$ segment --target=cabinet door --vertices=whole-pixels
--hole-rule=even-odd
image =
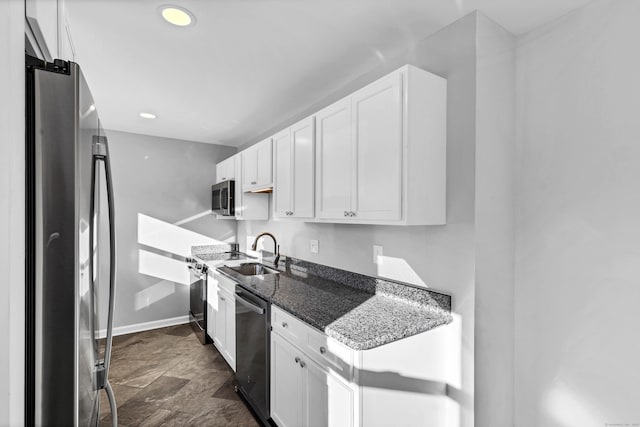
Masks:
[[[273,183],[272,172],[272,142],[270,138],[257,144],[256,151],[257,161],[256,159],[257,169],[257,182],[259,186],[269,186]]]
[[[305,370],[304,374],[305,396],[305,426],[314,427],[327,427],[329,418],[327,374],[320,366],[305,358]]]
[[[354,183],[352,179],[352,164],[353,154],[352,145],[351,100],[347,98],[322,110],[316,114],[316,166],[317,170],[316,193],[318,217],[322,219],[345,219],[345,212],[351,211],[351,197],[352,187]]]
[[[274,217],[288,217],[289,213],[292,209],[292,197],[293,191],[292,170],[293,166],[292,161],[293,157],[291,135],[290,129],[285,130],[273,137],[274,155],[274,188],[273,193],[274,213]]]
[[[225,295],[226,308],[225,313],[226,320],[225,325],[226,330],[225,335],[225,355],[228,362],[232,369],[236,372],[236,333],[235,310],[235,299],[233,296]]]
[[[235,164],[233,158],[229,158],[217,164],[216,169],[216,181],[217,183],[229,180],[235,179]]]
[[[316,427],[352,427],[354,423],[354,391],[347,385],[330,372],[322,368],[314,362],[305,358],[304,386],[305,394],[305,426]]]
[[[214,341],[220,352],[223,352],[226,347],[226,335],[227,331],[226,322],[227,317],[226,312],[227,309],[226,298],[221,292],[218,292],[217,301],[218,309],[216,313],[216,325],[215,332]]]
[[[207,285],[207,317],[206,332],[212,340],[215,336],[216,313],[218,308],[217,289],[217,283],[214,277],[209,274]]]
[[[272,332],[271,351],[271,416],[279,427],[299,427],[303,425],[303,370],[295,358],[301,359],[301,353],[284,339]]]
[[[242,159],[243,181],[242,185],[243,189],[247,189],[253,187],[258,183],[257,168],[257,159],[258,154],[256,146],[252,146],[243,151],[242,152]]]
[[[402,73],[396,73],[355,93],[352,98],[354,133],[356,152],[356,189],[353,200],[353,208],[358,220],[401,220],[402,194],[403,149],[402,126]]]
[[[235,215],[235,219],[243,219],[244,212],[243,187],[242,176],[243,178],[242,159],[242,154],[237,154],[233,157],[236,176],[238,178],[235,183],[234,201]]]
[[[314,135],[314,117],[309,117],[291,127],[291,142],[293,150],[292,157],[292,166],[291,173],[293,185],[292,192],[292,197],[291,216],[299,218],[310,218],[314,216]]]

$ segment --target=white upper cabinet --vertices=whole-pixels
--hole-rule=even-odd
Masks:
[[[353,94],[352,100],[354,133],[352,142],[355,147],[355,161],[351,165],[356,169],[351,173],[354,180],[350,213],[363,220],[401,220],[403,147],[402,140],[402,91],[402,74],[395,73]]]
[[[446,80],[423,70],[407,65],[367,86],[316,114],[316,197],[318,221],[400,225],[426,225],[445,224],[446,217]]]
[[[291,132],[289,127],[286,130],[274,136],[273,141],[274,153],[273,157],[274,163],[274,188],[273,193],[274,217],[278,218],[287,217],[292,208],[292,190],[293,186],[292,177],[293,161],[292,157],[293,149],[291,141]]]
[[[242,167],[243,171],[242,180],[242,185],[243,191],[248,191],[266,189],[272,187],[273,183],[272,178],[272,146],[271,137],[252,146],[241,152],[242,158]]]
[[[314,118],[310,117],[299,122],[273,137],[274,151],[274,218],[314,218]]]
[[[216,184],[224,181],[236,179],[236,175],[235,156],[226,159],[216,165]]]
[[[242,171],[242,155],[239,153],[232,157],[235,164],[235,176],[236,176],[234,201],[235,207],[235,220],[269,220],[269,197],[265,194],[244,193],[242,187],[242,182],[240,178],[243,176]]]
[[[316,114],[316,168],[317,172],[316,183],[317,216],[321,219],[342,219],[346,217],[346,213],[351,210],[352,174],[354,151],[352,141],[352,124],[351,99],[345,99],[322,110]]]

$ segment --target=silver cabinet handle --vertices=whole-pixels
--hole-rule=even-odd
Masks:
[[[295,357],[295,363],[298,363],[296,364],[300,363],[300,359],[299,357]]]
[[[304,368],[306,365],[304,361],[300,361],[299,364],[301,368]]]
[[[349,213],[346,211],[344,211],[344,215],[345,217],[349,216]]]
[[[351,211],[349,216],[354,217],[356,216],[356,212]]]
[[[226,181],[227,180],[226,177],[222,177],[222,181]]]
[[[257,182],[253,181],[252,180],[251,185],[255,185],[256,183]]]
[[[220,296],[221,301],[226,301],[226,299],[224,297]]]
[[[326,348],[324,347],[320,347],[319,351],[320,351],[321,354],[325,354],[326,352]]]
[[[282,326],[283,328],[287,328],[288,326],[289,325],[285,322],[282,322]]]

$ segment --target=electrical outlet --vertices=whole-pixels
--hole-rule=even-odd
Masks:
[[[383,246],[379,245],[373,245],[373,263],[376,264],[382,264],[383,260],[382,261],[383,253]]]
[[[319,241],[317,240],[311,240],[310,243],[310,252],[313,253],[317,254],[319,251]]]

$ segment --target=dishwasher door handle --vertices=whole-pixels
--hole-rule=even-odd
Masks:
[[[255,305],[241,297],[241,292],[236,292],[236,301],[252,311],[258,314],[263,315],[265,310],[264,309],[260,307]]]

